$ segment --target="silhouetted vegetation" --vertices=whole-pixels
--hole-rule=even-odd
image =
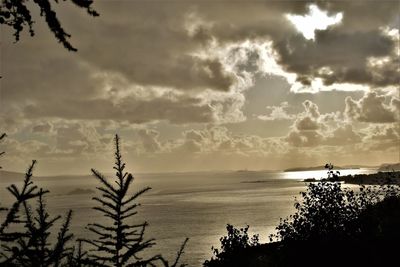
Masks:
[[[67,40],[72,36],[63,29],[55,11],[50,2],[58,4],[58,1],[42,0],[2,0],[0,12],[0,23],[13,28],[14,32],[15,41],[20,40],[20,34],[26,26],[31,36],[34,36],[33,24],[36,23],[32,17],[30,9],[33,6],[39,8],[41,17],[44,17],[47,25],[54,35],[54,36],[68,51],[77,51],[77,49]],[[85,9],[90,16],[98,16],[99,14],[92,8],[93,0],[72,0],[70,1],[78,7]]]
[[[328,178],[327,179],[331,181],[337,181],[339,180],[340,172],[341,171],[333,171],[334,165],[330,163],[328,163],[324,166],[326,170],[327,169],[328,169],[327,176],[328,174]]]
[[[386,172],[378,171],[377,173],[365,174],[359,174],[340,176],[336,177],[337,181],[343,182],[347,184],[368,185],[400,184],[400,171],[396,171]],[[311,178],[308,178],[303,180],[305,182],[332,181],[332,178],[322,179]]]
[[[387,266],[392,260],[397,260],[395,251],[400,233],[400,192],[398,186],[390,184],[375,186],[362,186],[357,190],[352,190],[342,187],[341,183],[330,181],[337,178],[330,175],[333,168],[328,167],[328,179],[315,183],[308,184],[306,191],[301,193],[301,201],[295,201],[295,213],[279,223],[276,234],[270,236],[270,243],[264,244],[235,246],[234,250],[229,250],[229,256],[221,257],[224,253],[215,254],[217,257],[205,262],[204,267],[230,267],[285,266]],[[221,238],[221,247],[234,242],[237,238],[229,233],[233,230],[228,230],[228,237]]]
[[[390,172],[379,172],[371,174],[361,174],[351,175],[341,176],[339,180],[349,184],[360,184],[371,185],[392,184],[400,184],[400,172],[398,171],[394,171]]]
[[[155,244],[154,239],[145,240],[144,235],[146,227],[149,223],[129,224],[127,221],[137,214],[136,208],[140,205],[135,201],[138,197],[150,189],[148,186],[133,194],[129,194],[128,191],[134,179],[132,175],[124,171],[126,165],[122,161],[118,136],[115,137],[115,165],[113,168],[116,172],[116,185],[111,184],[103,175],[94,169],[91,171],[101,184],[101,186],[97,187],[102,196],[93,198],[100,205],[93,208],[101,213],[111,221],[107,224],[95,223],[88,225],[89,230],[99,237],[92,240],[85,239],[84,241],[95,247],[88,256],[100,265],[109,266],[109,265],[119,267],[131,264],[133,258],[135,266],[145,266],[157,260],[160,256],[154,256],[147,258],[140,258],[139,253]]]
[[[248,252],[244,249],[246,249],[259,246],[259,235],[253,235],[250,239],[248,232],[249,226],[247,225],[246,227],[238,229],[229,224],[226,226],[227,234],[228,235],[220,238],[221,246],[220,250],[216,248],[212,248],[214,256],[212,260],[204,262],[204,266],[212,267],[216,263],[222,262],[227,265],[232,265],[237,264],[241,257],[242,258],[241,252]]]
[[[1,244],[0,265],[5,266],[61,266],[66,260],[70,249],[66,247],[67,243],[71,240],[72,236],[69,232],[69,227],[72,211],[69,211],[54,244],[50,244],[50,235],[55,222],[61,218],[60,216],[51,218],[46,210],[43,197],[48,191],[39,188],[32,182],[33,169],[36,163],[34,160],[26,172],[23,184],[20,188],[13,184],[6,189],[13,195],[15,200],[9,209],[6,210],[7,213],[0,227],[0,238]],[[38,199],[38,206],[34,215],[28,202],[33,199]]]
[[[270,243],[260,244],[258,235],[249,236],[248,232],[249,226],[238,229],[231,225],[227,225],[227,235],[220,239],[221,244],[220,248],[212,248],[213,258],[204,262],[204,267],[313,266],[380,266],[386,266],[396,259],[397,243],[400,237],[400,193],[398,184],[362,185],[356,191],[344,187],[339,181],[341,174],[333,171],[333,165],[327,164],[328,178],[308,184],[305,192],[302,191],[300,200],[296,200],[294,205],[296,212],[287,218],[281,220],[276,229],[276,233],[270,236]],[[149,186],[132,194],[134,178],[131,174],[125,171],[125,164],[122,159],[119,137],[115,136],[115,179],[111,182],[96,170],[92,169],[93,176],[101,183],[97,188],[99,195],[93,198],[98,205],[93,208],[103,214],[106,220],[89,224],[86,228],[97,237],[73,241],[73,235],[69,229],[73,211],[68,212],[57,230],[54,225],[61,220],[62,216],[52,216],[46,211],[45,198],[48,192],[34,185],[32,178],[35,161],[27,169],[23,183],[19,186],[13,184],[6,188],[15,199],[9,208],[0,209],[4,216],[0,225],[0,266],[37,266],[41,267],[56,266],[114,266],[118,267],[127,266],[148,267],[153,266],[182,267],[187,265],[179,263],[188,239],[184,240],[172,264],[160,254],[149,256],[149,248],[155,245],[155,239],[144,238],[148,222],[134,223],[137,213],[137,209],[140,205],[137,201],[138,197],[150,190]],[[32,200],[36,200],[36,208],[32,209]],[[388,180],[391,181],[395,173],[391,173]]]
[[[6,134],[4,133],[0,135],[0,143],[6,136]],[[4,151],[0,151],[0,157],[4,155],[6,153]],[[0,164],[0,170],[2,168]]]
[[[57,238],[52,238],[51,234],[55,232],[54,227],[55,223],[60,220],[61,216],[52,217],[47,211],[44,196],[50,192],[37,187],[32,180],[33,171],[36,161],[32,162],[26,173],[23,184],[19,187],[13,184],[7,188],[14,198],[14,202],[9,209],[4,208],[0,210],[5,213],[3,220],[0,225],[0,266],[33,266],[37,267],[60,266],[132,266],[143,267],[160,265],[166,267],[182,267],[187,265],[179,263],[188,239],[185,239],[172,263],[159,254],[149,257],[145,257],[140,254],[155,244],[155,239],[145,239],[144,234],[148,222],[133,224],[131,220],[133,216],[137,214],[137,208],[140,204],[136,202],[137,198],[151,188],[147,187],[135,193],[129,193],[134,179],[132,175],[124,171],[126,165],[122,161],[118,135],[115,139],[115,165],[116,177],[115,184],[111,183],[100,173],[92,168],[93,175],[100,181],[101,185],[97,188],[101,195],[93,198],[99,205],[93,208],[102,213],[108,219],[108,223],[92,223],[86,228],[98,237],[94,239],[82,239],[73,244],[73,235],[69,230],[72,214],[71,209],[67,214],[58,232]],[[37,198],[37,207],[34,213],[29,202]],[[83,243],[86,243],[94,247],[88,251],[84,250]]]
[[[361,186],[359,192],[348,189],[342,187],[341,183],[325,181],[315,183],[310,183],[307,187],[306,192],[301,192],[302,202],[295,201],[296,213],[281,221],[277,228],[277,234],[270,237],[272,240],[289,241],[307,240],[311,241],[316,240],[332,240],[352,237],[359,233],[359,229],[355,229],[357,226],[356,222],[363,211],[386,198],[397,194],[397,188],[391,186],[373,187],[369,187]]]

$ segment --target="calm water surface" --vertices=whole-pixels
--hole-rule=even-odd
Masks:
[[[185,237],[190,238],[185,251],[184,260],[190,266],[202,266],[203,261],[212,257],[211,246],[219,247],[219,238],[225,234],[225,227],[228,222],[238,227],[250,225],[249,233],[258,233],[262,242],[267,242],[269,234],[273,233],[280,218],[285,217],[293,212],[294,197],[305,188],[302,179],[314,177],[318,178],[327,176],[325,171],[290,172],[244,171],[237,172],[210,172],[188,173],[138,174],[133,185],[134,189],[139,189],[149,185],[153,189],[140,198],[141,206],[134,222],[148,221],[147,237],[157,239],[157,245],[152,248],[152,253],[161,253],[172,259],[175,255]],[[96,194],[70,194],[77,189],[94,189],[98,184],[92,176],[59,176],[57,177],[35,177],[37,184],[52,191],[47,198],[47,206],[52,215],[65,213],[70,209],[74,210],[72,225],[72,230],[76,237],[87,237],[91,234],[84,228],[90,222],[98,222],[104,220],[101,214],[91,209],[94,203],[90,198]],[[3,204],[10,201],[4,188],[11,182],[5,177],[0,177],[0,199]],[[341,170],[342,175],[361,173],[371,173],[377,171],[373,169],[358,169],[356,170]]]

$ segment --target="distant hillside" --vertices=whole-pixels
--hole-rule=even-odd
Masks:
[[[2,170],[0,170],[0,182],[11,182],[22,181],[24,177],[24,175],[23,173],[13,172]]]
[[[0,170],[0,182],[12,183],[20,181],[23,181],[25,174],[24,173],[14,172],[10,171]],[[46,181],[60,179],[67,179],[65,178],[72,179],[81,179],[79,180],[86,179],[92,179],[92,175],[67,175],[47,176],[37,176],[34,174],[33,176],[36,181]]]
[[[321,170],[325,170],[325,165],[321,166],[309,167],[300,167],[285,169],[284,172],[288,172],[303,171],[310,171]],[[338,166],[334,166],[335,171],[336,170],[343,169],[342,167]]]
[[[322,166],[307,167],[303,167],[289,168],[284,170],[284,172],[288,172],[303,171],[310,171],[321,170],[325,170],[325,165],[320,165]],[[334,170],[351,169],[370,168],[378,168],[375,166],[357,165],[352,165],[338,166],[334,165]]]
[[[400,163],[396,163],[392,164],[382,164],[379,168],[378,170],[381,171],[393,171],[391,170],[399,171],[400,169]]]

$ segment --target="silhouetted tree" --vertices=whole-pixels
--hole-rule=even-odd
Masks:
[[[32,163],[26,172],[23,184],[20,188],[14,184],[6,188],[14,196],[15,200],[9,209],[0,227],[0,266],[36,266],[40,267],[51,266],[61,266],[61,264],[66,262],[66,258],[71,250],[65,246],[72,239],[72,234],[69,233],[69,227],[72,211],[69,211],[64,222],[61,227],[54,245],[50,243],[50,235],[55,222],[59,220],[61,217],[50,218],[50,216],[46,210],[43,197],[49,191],[41,189],[34,185],[32,179],[33,171],[36,161],[32,161]],[[38,206],[34,215],[32,214],[30,206],[28,202],[34,198],[38,198]]]
[[[10,252],[10,255],[5,263],[9,265],[18,266],[30,266],[47,267],[52,266],[57,267],[67,262],[67,258],[72,251],[72,247],[67,247],[67,243],[72,239],[73,235],[68,232],[72,214],[71,209],[67,214],[65,220],[60,229],[54,244],[52,245],[50,241],[50,236],[54,225],[62,216],[57,216],[52,219],[46,210],[43,198],[43,194],[40,194],[38,200],[38,205],[35,215],[33,215],[30,208],[25,201],[24,206],[26,217],[26,221],[25,225],[26,233],[19,238],[16,245],[11,246],[7,245],[3,246],[6,252]]]
[[[179,262],[181,258],[181,257],[184,253],[184,250],[187,243],[189,239],[190,238],[186,238],[182,244],[178,252],[177,251],[177,256],[171,265],[169,262],[161,256],[159,256],[158,260],[161,261],[164,267],[184,267],[188,265],[186,264],[180,264]]]
[[[0,141],[6,137],[6,134],[4,133],[0,135]],[[0,212],[2,212],[6,210],[7,209],[1,206],[0,207]],[[3,151],[1,152],[0,153],[0,158],[3,154],[4,155],[5,152]],[[0,168],[1,169],[2,169],[1,165]]]
[[[6,134],[4,133],[0,135],[0,141],[2,141],[6,136]],[[6,153],[3,151],[0,152],[0,157]],[[0,170],[2,168],[0,165]]]
[[[115,140],[116,150],[115,155],[116,185],[112,185],[96,170],[92,169],[93,174],[101,182],[101,186],[96,188],[101,192],[103,196],[94,198],[100,205],[93,209],[100,211],[109,220],[110,224],[103,224],[97,223],[89,224],[87,228],[98,236],[93,240],[86,239],[78,241],[76,248],[68,245],[74,236],[68,231],[73,211],[69,211],[60,229],[55,244],[50,243],[54,225],[62,216],[51,217],[46,210],[43,197],[48,191],[43,190],[34,185],[32,179],[33,169],[37,161],[33,161],[26,173],[23,184],[20,188],[13,184],[6,189],[14,196],[15,200],[9,209],[3,209],[7,212],[3,221],[0,225],[0,266],[33,266],[37,267],[60,266],[78,267],[83,266],[136,266],[140,267],[155,266],[155,262],[161,263],[165,267],[182,267],[187,265],[179,263],[188,239],[184,241],[175,259],[171,264],[162,255],[157,255],[143,259],[139,254],[155,244],[153,239],[144,239],[144,233],[148,222],[133,224],[126,222],[137,214],[136,208],[141,204],[136,203],[136,198],[151,188],[147,187],[133,194],[128,192],[134,179],[132,175],[124,171],[126,165],[122,161],[119,143],[119,138],[116,134]],[[38,205],[36,212],[32,212],[28,201],[38,197]],[[82,241],[95,246],[90,254],[82,248]]]
[[[93,198],[99,205],[93,208],[102,213],[107,219],[109,223],[95,223],[89,224],[87,228],[98,237],[94,239],[83,239],[84,242],[91,245],[95,248],[89,251],[88,256],[84,255],[76,258],[93,263],[97,266],[111,266],[120,267],[124,266],[135,267],[156,266],[156,261],[167,267],[183,267],[187,265],[179,263],[188,239],[186,238],[177,254],[177,256],[171,265],[162,255],[156,255],[147,257],[143,257],[142,252],[156,244],[154,239],[145,239],[144,234],[148,224],[146,221],[138,224],[128,223],[137,213],[137,208],[141,205],[135,201],[141,195],[151,189],[150,187],[144,188],[133,194],[129,192],[131,186],[134,180],[133,175],[125,171],[125,164],[122,160],[120,149],[120,140],[118,134],[115,137],[115,164],[113,168],[116,172],[115,184],[111,184],[101,173],[92,168],[92,172],[101,185],[97,188],[102,196]]]
[[[77,49],[67,40],[72,36],[65,32],[58,19],[55,10],[51,7],[51,2],[58,4],[58,0],[50,1],[52,0],[2,0],[0,12],[0,23],[12,27],[14,31],[15,40],[18,41],[20,37],[20,33],[23,31],[24,27],[28,27],[29,32],[31,36],[34,36],[33,24],[35,23],[31,15],[30,6],[37,6],[40,10],[40,16],[44,17],[47,24],[57,40],[69,51],[77,51]],[[77,7],[85,9],[90,16],[96,16],[100,15],[96,11],[92,9],[93,0],[71,0]]]
[[[14,241],[25,234],[18,231],[14,231],[8,232],[7,230],[11,224],[20,224],[25,222],[21,216],[20,212],[21,210],[21,206],[29,200],[40,196],[48,192],[48,191],[39,190],[37,186],[33,184],[32,179],[33,171],[36,161],[32,161],[32,163],[25,174],[25,178],[21,190],[14,184],[6,188],[13,196],[16,199],[9,209],[7,209],[7,214],[4,220],[0,226],[0,241]]]
[[[155,261],[160,259],[159,255],[143,258],[139,254],[146,249],[151,247],[155,244],[154,239],[145,239],[144,234],[148,223],[133,224],[128,222],[133,216],[137,214],[136,208],[140,205],[135,201],[139,196],[148,191],[150,187],[144,188],[133,194],[128,193],[134,178],[131,174],[124,171],[126,165],[122,161],[118,134],[115,138],[115,164],[113,168],[116,172],[116,176],[115,185],[111,184],[103,175],[93,168],[92,172],[101,185],[97,188],[102,195],[99,197],[92,198],[100,205],[93,208],[102,213],[110,222],[109,224],[103,223],[97,223],[89,224],[87,228],[99,237],[92,240],[87,239],[83,240],[95,247],[91,252],[90,258],[96,261],[99,265],[120,267],[123,266],[143,266],[152,265]]]
[[[82,244],[83,240],[77,240],[77,245],[72,248],[72,252],[68,254],[67,266],[70,267],[99,266],[96,263],[88,258],[88,252],[84,250]]]

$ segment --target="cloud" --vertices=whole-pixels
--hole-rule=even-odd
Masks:
[[[316,4],[323,10],[327,10],[333,14],[340,12],[344,13],[342,23],[328,29],[316,31],[314,41],[308,41],[299,35],[290,34],[284,39],[274,42],[274,47],[280,55],[280,64],[284,66],[286,71],[296,73],[298,81],[307,86],[320,77],[324,85],[336,84],[339,89],[341,83],[366,84],[374,86],[395,86],[398,82],[393,77],[398,76],[399,71],[398,64],[393,63],[398,61],[398,35],[387,30],[388,25],[394,20],[396,15],[393,10],[398,8],[398,3],[386,3],[382,5],[376,2],[365,4],[336,2],[327,4]],[[374,58],[386,58],[390,64],[385,64],[384,72],[378,65],[367,63]],[[397,75],[384,75],[384,73],[392,73]],[[367,15],[371,20],[365,21]],[[365,26],[359,23],[364,20]],[[360,13],[361,9],[365,13]]]
[[[95,154],[101,154],[106,151],[110,151],[110,143],[112,139],[110,135],[104,135],[100,134],[94,126],[81,123],[68,123],[70,124],[58,125],[55,129],[55,145],[52,154],[62,156],[78,156],[84,154],[88,155]]]
[[[50,123],[46,122],[42,124],[38,124],[32,127],[32,132],[35,133],[49,133],[52,129],[52,125]]]
[[[333,16],[328,16],[327,12],[324,12],[319,9],[317,5],[313,4],[308,6],[310,12],[304,16],[294,15],[288,14],[287,17],[289,21],[291,21],[298,31],[300,31],[307,40],[313,40],[315,37],[315,30],[326,30],[330,26],[341,22],[343,15],[342,13],[338,13]]]
[[[102,120],[127,121],[131,123],[138,124],[160,120],[165,120],[172,123],[205,122],[212,122],[214,119],[213,110],[208,104],[202,104],[201,99],[195,98],[177,96],[175,100],[166,96],[162,96],[147,100],[131,96],[127,96],[121,99],[103,98],[82,100],[76,99],[30,104],[24,108],[24,112],[28,118],[60,118],[72,120],[78,119],[83,120]]]
[[[286,141],[293,146],[298,147],[306,146],[306,147],[318,145],[323,138],[322,134],[318,131],[322,126],[323,122],[321,122],[320,118],[320,114],[318,106],[310,100],[305,100],[302,104],[304,108],[304,112],[297,114],[296,119],[291,127],[292,129],[286,137]]]
[[[296,121],[295,128],[300,131],[311,131],[318,130],[320,127],[317,121],[316,121],[309,117],[305,117]]]
[[[289,133],[285,139],[289,144],[295,147],[313,147],[319,145],[323,139],[323,137],[319,132],[315,131],[302,131],[294,130],[290,132]]]
[[[295,117],[294,114],[288,114],[287,112],[289,108],[289,105],[287,101],[280,103],[280,105],[278,106],[268,106],[266,107],[269,112],[267,115],[259,115],[258,118],[262,120],[268,121],[283,120],[291,120]]]
[[[329,146],[342,146],[354,144],[361,142],[363,135],[356,132],[350,124],[346,124],[343,119],[343,115],[339,112],[335,113],[320,113],[318,105],[309,100],[305,100],[303,103],[304,112],[297,114],[297,118],[293,123],[287,136],[282,139],[290,145],[296,147],[306,147]]]
[[[157,153],[162,151],[162,146],[158,140],[159,132],[158,132],[154,130],[146,129],[142,129],[138,131],[138,135],[145,152],[150,153]]]
[[[373,123],[391,123],[395,122],[399,120],[399,99],[395,97],[390,97],[390,103],[388,104],[385,103],[387,97],[376,92],[370,92],[366,94],[359,100],[353,100],[350,96],[345,99],[346,106],[345,113],[348,118],[362,122]]]
[[[363,130],[364,136],[363,140],[363,144],[365,144],[365,149],[369,149],[375,151],[380,151],[388,153],[396,153],[398,158],[400,142],[400,126],[397,124],[379,124],[375,125],[371,125]]]
[[[398,132],[393,126],[399,119],[400,102],[397,90],[399,71],[398,1],[329,1],[313,3],[304,1],[231,2],[228,9],[225,1],[172,1],[156,3],[149,1],[97,1],[96,8],[102,16],[94,20],[66,5],[59,13],[66,30],[73,34],[71,41],[80,51],[74,54],[67,53],[56,42],[43,21],[38,19],[35,38],[25,37],[14,45],[11,31],[4,28],[2,48],[2,113],[0,123],[10,136],[8,150],[21,157],[34,156],[49,162],[46,166],[56,171],[69,159],[71,166],[79,166],[112,149],[111,141],[114,131],[120,131],[127,136],[125,142],[130,156],[142,166],[164,169],[181,167],[182,154],[189,162],[185,167],[198,169],[199,164],[208,164],[207,168],[235,167],[244,165],[261,167],[272,163],[282,166],[287,157],[294,162],[309,162],[337,152],[350,158],[362,150],[370,162],[379,158],[360,148],[374,145],[385,159],[394,156],[393,148]],[[315,38],[307,40],[288,19],[288,16],[308,17],[311,5],[331,17],[342,13],[342,22],[330,26],[309,28]],[[389,127],[374,131],[369,124]],[[396,93],[383,95],[384,88]],[[304,159],[294,159],[299,155],[305,155]],[[390,156],[384,156],[385,148]]]
[[[308,41],[299,34],[287,18],[287,14],[303,16],[309,11],[309,2],[234,3],[227,11],[225,4],[217,1],[210,6],[200,2],[161,3],[157,8],[152,3],[123,1],[112,4],[102,1],[95,5],[102,15],[96,21],[67,6],[60,12],[69,31],[74,33],[72,40],[79,49],[78,53],[72,56],[61,49],[52,39],[45,24],[40,21],[36,24],[37,38],[24,39],[16,45],[7,39],[4,45],[4,65],[3,96],[7,99],[6,110],[14,105],[32,115],[91,120],[105,118],[125,120],[135,123],[165,120],[175,123],[206,122],[218,121],[222,123],[243,121],[245,117],[242,112],[244,101],[242,93],[253,84],[256,74],[284,76],[293,87],[296,79],[305,85],[320,78],[324,84],[345,83],[369,84],[380,86],[397,84],[393,77],[397,77],[395,49],[396,33],[388,26],[394,18],[397,3],[387,2],[379,4],[372,2],[360,5],[352,3],[314,4],[321,10],[325,10],[329,15],[343,12],[342,24],[323,30],[316,31],[314,41]],[[168,90],[176,95],[174,101],[159,99],[166,97],[155,94],[145,100],[136,94],[135,90],[149,91]],[[118,110],[118,101],[110,99],[108,92],[113,87],[120,95],[135,98],[127,100],[128,111]],[[159,112],[158,106],[165,108],[169,112]],[[367,23],[364,19],[366,13],[370,17]],[[365,21],[365,27],[360,24],[359,20]],[[248,16],[238,16],[238,14],[252,14]],[[363,17],[357,10],[363,10]],[[165,118],[171,113],[171,119]],[[80,113],[74,111],[81,109]]]
[[[325,145],[338,146],[349,145],[359,143],[362,141],[362,135],[359,133],[355,132],[352,126],[353,125],[346,124],[344,125],[339,127],[333,130],[325,139],[323,143]]]

